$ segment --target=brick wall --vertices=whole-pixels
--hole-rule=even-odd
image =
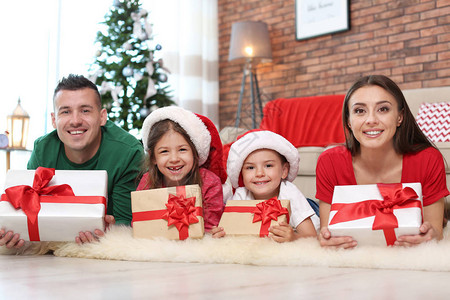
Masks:
[[[220,93],[220,127],[234,125],[242,77],[242,64],[234,61],[228,62],[228,53],[232,23],[245,20],[263,21],[268,24],[271,40],[273,55],[273,62],[261,65],[256,69],[263,103],[278,98],[332,94],[343,94],[358,77],[370,74],[384,74],[396,81],[402,89],[409,89],[444,86],[450,85],[450,0],[351,0],[350,9],[351,30],[304,40],[295,40],[295,0],[219,0],[219,71]],[[244,98],[241,127],[250,127],[249,114],[249,81],[246,87],[247,93]]]

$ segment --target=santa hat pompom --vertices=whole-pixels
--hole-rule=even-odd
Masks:
[[[300,157],[297,149],[285,138],[273,132],[264,130],[257,130],[248,132],[240,137],[240,138],[231,145],[228,156],[227,165],[227,172],[233,187],[234,188],[240,187],[239,180],[243,164],[248,155],[257,150],[262,149],[268,149],[273,150],[284,156],[289,164],[289,171],[287,179],[292,182],[296,177],[298,172]]]

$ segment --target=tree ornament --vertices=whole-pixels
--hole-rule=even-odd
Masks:
[[[162,49],[162,46],[159,44],[158,43],[155,47],[155,50],[159,50],[158,51]]]
[[[128,77],[133,76],[134,72],[135,71],[131,68],[127,66],[122,70],[122,72],[123,76]]]
[[[135,81],[139,81],[142,80],[143,76],[143,74],[139,72],[135,72],[133,77]]]
[[[144,118],[148,116],[150,112],[148,108],[144,106],[145,107],[143,107],[139,110],[139,114]]]
[[[162,73],[158,75],[158,78],[160,82],[167,82],[168,78],[166,74]]]
[[[127,41],[128,42],[126,42],[122,45],[123,49],[127,50],[131,50],[133,47],[131,43]]]

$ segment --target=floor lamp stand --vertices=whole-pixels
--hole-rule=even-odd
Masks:
[[[243,70],[243,74],[238,105],[237,116],[236,115],[235,127],[239,127],[242,106],[242,102],[245,90],[246,80],[247,75],[251,76],[250,77],[250,89],[251,109],[252,129],[256,129],[256,105],[260,106],[259,107],[259,112],[262,121],[263,115],[263,110],[256,73],[256,70],[252,66],[252,61],[248,60],[245,65]]]

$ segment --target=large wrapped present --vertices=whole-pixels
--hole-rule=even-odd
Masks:
[[[165,188],[136,191],[131,193],[132,209],[132,216],[133,236],[136,238],[145,238],[164,237],[173,240],[184,240],[188,238],[202,238],[204,235],[204,227],[201,188],[197,184],[191,185]]]
[[[352,236],[358,243],[358,245],[393,245],[399,235],[414,235],[419,234],[419,228],[422,223],[422,191],[420,183],[394,184],[351,185],[345,186],[336,186],[334,190],[329,219],[328,229],[330,230],[332,236]]]
[[[93,231],[97,229],[104,230],[105,226],[104,219],[107,201],[107,171],[75,171],[57,170],[39,167],[36,171],[32,170],[9,170],[6,176],[5,191],[1,196],[0,207],[0,227],[20,234],[21,239],[28,241],[74,241],[80,231]]]
[[[265,237],[269,234],[268,230],[271,225],[277,225],[278,223],[283,221],[289,224],[290,208],[290,200],[279,200],[275,197],[268,200],[228,200],[219,224],[219,226],[224,228],[226,235],[249,235]]]

